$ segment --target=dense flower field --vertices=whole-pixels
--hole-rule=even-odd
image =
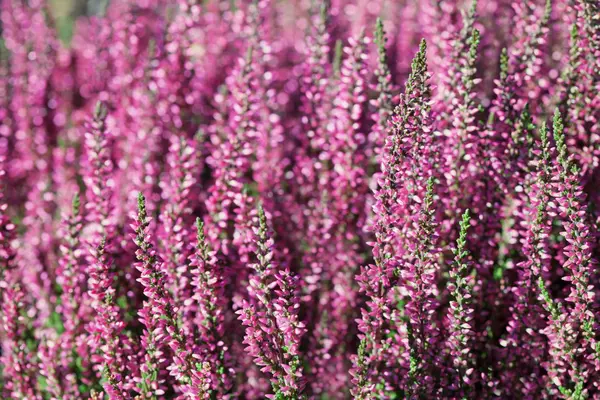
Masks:
[[[600,399],[600,3],[596,0],[341,0],[321,1],[299,0],[113,0],[102,14],[78,17],[67,40],[57,35],[57,24],[44,0],[1,0],[0,94],[0,399]]]

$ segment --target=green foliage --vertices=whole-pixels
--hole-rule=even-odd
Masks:
[[[47,322],[47,327],[53,329],[58,335],[62,335],[65,331],[64,325],[61,316],[58,312],[54,311],[52,311],[49,316]]]

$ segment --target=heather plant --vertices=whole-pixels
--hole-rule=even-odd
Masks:
[[[184,399],[600,399],[600,230],[600,8],[595,0],[481,0],[331,1],[112,0],[64,18],[63,2],[40,0],[1,0],[0,13],[0,398],[33,400]]]

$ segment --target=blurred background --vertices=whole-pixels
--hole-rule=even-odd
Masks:
[[[87,16],[103,14],[110,0],[49,0],[52,15],[57,27],[60,39],[66,44],[70,42],[73,30],[73,24],[76,18],[83,15]]]

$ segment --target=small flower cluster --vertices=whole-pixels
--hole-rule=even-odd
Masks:
[[[65,12],[71,2],[1,0],[0,9],[0,399],[64,400],[252,399],[600,399],[600,8],[595,0],[384,1],[380,0],[282,1],[112,0]]]

